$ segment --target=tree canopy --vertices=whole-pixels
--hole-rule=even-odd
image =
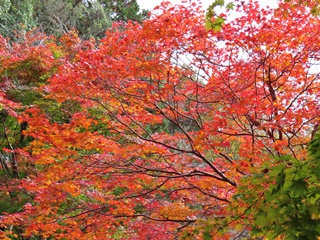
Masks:
[[[7,239],[234,239],[244,237],[267,237],[273,239],[316,239],[320,236],[319,215],[319,150],[320,86],[318,63],[320,56],[320,19],[309,10],[318,1],[312,1],[307,5],[293,1],[279,1],[279,8],[260,8],[258,1],[235,2],[233,10],[240,14],[233,20],[229,20],[231,11],[210,15],[210,25],[204,23],[208,18],[197,2],[174,5],[164,1],[143,23],[131,21],[114,23],[99,43],[83,40],[74,30],[58,38],[29,32],[22,42],[12,42],[5,38],[0,39],[1,119],[1,154],[0,237]]]
[[[113,21],[126,21],[131,20],[140,22],[147,17],[147,10],[140,11],[136,0],[92,0],[89,1],[75,0],[0,0],[0,17],[2,20],[0,27],[0,32],[3,36],[15,39],[19,36],[21,38],[21,31],[29,31],[36,28],[40,31],[50,35],[60,36],[71,30],[76,29],[82,39],[88,39],[92,37],[99,39],[103,37],[107,28],[111,27]]]

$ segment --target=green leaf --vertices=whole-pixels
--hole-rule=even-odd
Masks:
[[[281,191],[280,190],[283,186],[285,182],[286,175],[283,169],[277,176],[276,180],[277,186],[277,191]]]
[[[233,10],[234,8],[234,4],[235,3],[231,2],[227,4],[226,7],[227,10]]]
[[[311,173],[316,175],[317,178],[320,179],[320,165],[316,166],[316,167],[312,169]]]
[[[259,211],[255,216],[254,226],[255,225],[259,226],[261,227],[265,225],[266,223],[266,213],[264,211],[260,210]]]
[[[269,211],[268,211],[265,219],[265,223],[268,224],[273,224],[271,223],[275,222],[276,218],[277,218],[278,214],[276,210],[277,209],[272,208],[274,209],[269,209]]]
[[[211,240],[212,238],[211,234],[208,232],[204,232],[203,237],[204,240]]]
[[[292,187],[292,191],[295,196],[300,196],[304,194],[306,191],[307,193],[308,188],[307,187],[308,185],[304,180],[300,179],[298,180],[293,182],[292,186],[290,187]]]
[[[215,12],[214,8],[218,6],[222,7],[223,5],[224,7],[224,0],[216,0],[208,7],[206,15],[205,24],[205,29],[208,30],[206,31],[213,30],[216,32],[220,31],[224,23],[224,22],[226,20],[221,17],[217,16],[217,14],[215,14]],[[230,9],[231,5],[228,4]]]

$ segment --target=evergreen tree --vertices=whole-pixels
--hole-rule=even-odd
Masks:
[[[147,11],[143,10],[141,13],[136,0],[90,0],[92,1],[70,0],[0,0],[0,19],[2,20],[0,24],[0,34],[17,41],[17,36],[21,37],[21,33],[28,31],[36,27],[41,31],[51,35],[59,36],[73,29],[77,29],[81,38],[84,39],[95,38],[99,39],[103,37],[106,29],[110,27],[113,21],[126,21],[131,20],[140,22],[147,17]]]

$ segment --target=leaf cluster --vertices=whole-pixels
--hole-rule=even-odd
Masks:
[[[240,193],[234,196],[234,200],[238,206],[244,203],[247,207],[247,213],[252,229],[251,234],[254,236],[265,236],[271,239],[279,237],[286,239],[317,239],[320,235],[320,135],[319,131],[309,144],[307,158],[303,160],[299,160],[289,155],[279,157],[262,166],[254,175],[244,178],[244,187],[241,187]]]

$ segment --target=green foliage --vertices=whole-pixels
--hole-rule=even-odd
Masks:
[[[98,1],[93,1],[88,5],[83,1],[64,1],[48,0],[44,1],[38,0],[33,0],[35,8],[34,14],[41,31],[51,35],[60,36],[74,28],[78,31],[81,38],[87,39],[93,37],[101,38],[104,34],[105,30],[111,26],[111,20],[109,12],[109,9],[104,8]]]
[[[114,1],[107,0],[103,0],[101,1],[105,8],[112,10],[111,11],[111,16],[114,22],[115,21],[127,21],[131,20],[135,21],[140,22],[146,18],[148,13],[145,9],[140,12],[140,10],[139,6],[136,0],[112,0]]]
[[[10,89],[8,92],[8,96],[12,99],[13,99],[17,102],[19,102],[23,104],[24,105],[30,105],[34,102],[39,99],[40,95],[39,93],[32,89],[21,90],[14,88],[15,89]]]
[[[217,15],[215,11],[215,8],[218,7],[223,7],[225,3],[224,0],[215,0],[208,8],[206,13],[205,24],[205,28],[208,32],[208,30],[212,30],[216,32],[221,30],[225,20],[224,18]],[[231,9],[233,8],[233,4],[232,3],[228,3],[230,4],[227,4],[227,9]]]
[[[78,103],[73,101],[68,101],[61,103],[48,99],[42,98],[38,98],[38,100],[34,102],[40,109],[44,112],[51,122],[56,122],[61,124],[66,123],[68,123],[71,119],[72,114],[79,111],[81,109]]]
[[[36,26],[36,21],[33,17],[34,6],[30,0],[0,0],[0,20],[1,18],[0,27],[0,33],[2,36],[9,37],[16,40],[20,40],[18,39],[24,36],[21,33],[24,31],[28,31]]]
[[[128,190],[127,188],[123,187],[116,186],[113,190],[112,193],[113,195],[118,196],[119,196]]]
[[[261,168],[259,172],[261,172],[245,178],[246,183],[241,189],[239,195],[235,195],[234,199],[237,203],[238,207],[244,203],[248,206],[247,214],[253,216],[251,235],[256,236],[265,236],[269,239],[274,239],[280,235],[286,239],[317,239],[320,235],[320,136],[320,131],[309,144],[307,160],[298,160],[293,157],[288,155],[277,158]]]
[[[14,192],[4,192],[0,194],[0,214],[2,214],[4,212],[9,213],[13,213],[21,211],[25,203],[29,202],[30,201],[30,197],[22,192],[16,192],[18,191]]]
[[[41,31],[49,35],[60,36],[73,29],[77,29],[82,39],[97,38],[99,39],[103,37],[105,32],[111,25],[113,21],[126,21],[131,20],[140,22],[147,17],[147,11],[140,12],[139,6],[135,0],[126,1],[122,0],[113,1],[107,0],[84,1],[70,0],[0,0],[0,34],[11,39],[16,40],[23,37],[22,31],[26,32],[36,27]]]

